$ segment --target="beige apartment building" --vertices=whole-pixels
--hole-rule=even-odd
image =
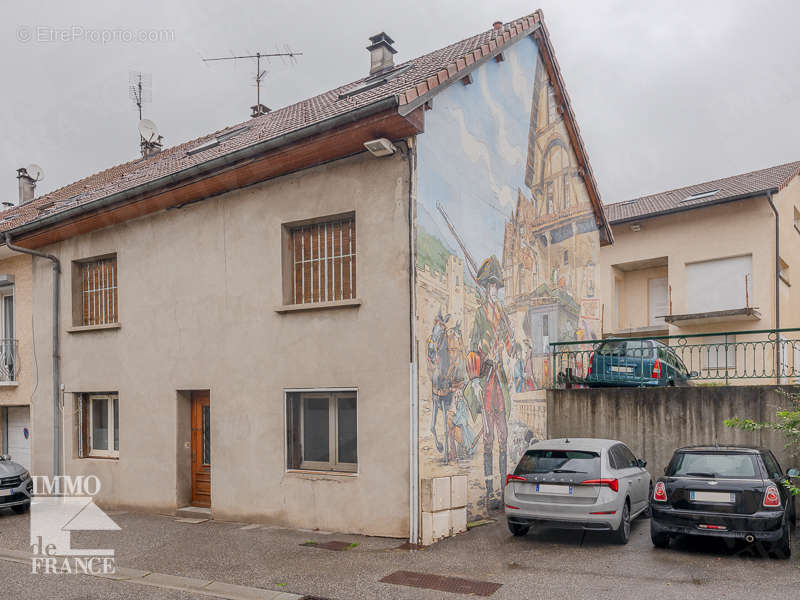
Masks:
[[[36,445],[32,434],[30,410],[32,392],[41,379],[37,360],[47,360],[47,354],[37,357],[34,353],[31,311],[32,307],[32,264],[30,256],[20,255],[3,246],[0,249],[0,454],[7,454],[16,462],[30,469],[32,448]]]
[[[540,11],[397,65],[393,40],[383,32],[371,38],[362,79],[278,110],[258,109],[250,120],[166,149],[159,138],[142,139],[142,156],[21,204],[0,214],[8,245],[32,253],[32,308],[40,385],[33,394],[33,471],[38,474],[97,475],[102,483],[100,505],[171,513],[186,508],[217,518],[407,538],[426,543],[458,530],[499,503],[504,480],[533,436],[544,431],[545,338],[537,324],[550,316],[553,335],[575,339],[600,330],[596,270],[600,246],[611,242],[611,232]],[[509,305],[499,290],[519,284]]]
[[[742,334],[726,336],[722,333],[800,327],[800,288],[793,278],[800,254],[800,162],[794,162],[605,206],[616,242],[600,251],[599,293],[604,299],[603,336],[648,336],[705,334],[703,338],[689,338],[680,343],[726,344],[691,355],[691,351],[683,351],[689,370],[719,370],[722,378],[727,363],[731,375],[736,364],[739,372],[761,372],[763,368],[751,359],[766,360],[766,367],[781,369],[781,381],[794,378],[793,365],[800,367],[800,347],[797,332],[780,335],[778,356],[772,348],[762,351],[751,344],[770,340],[769,334]]]

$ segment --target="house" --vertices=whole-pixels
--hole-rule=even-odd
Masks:
[[[143,147],[143,156],[1,213],[7,243],[32,251],[33,337],[39,360],[40,385],[33,394],[33,469],[41,474],[97,475],[103,484],[98,501],[105,506],[172,512],[186,506],[207,508],[213,517],[431,541],[500,505],[504,477],[531,440],[546,431],[547,340],[594,338],[600,334],[602,313],[597,278],[600,248],[613,238],[541,11],[396,65],[394,42],[385,32],[369,38],[369,71],[358,81],[171,148]],[[59,295],[52,294],[57,264]]]
[[[778,352],[763,346],[768,337],[751,332],[799,326],[800,288],[792,285],[792,264],[800,254],[800,162],[794,162],[685,187],[605,206],[616,242],[600,252],[599,294],[605,299],[603,330],[605,336],[701,336],[687,339],[690,344],[706,345],[700,352],[682,352],[687,367],[705,377],[718,372],[719,378],[744,373],[775,376],[775,368],[790,374],[795,363],[800,369],[800,348],[795,344],[791,332],[780,335]]]

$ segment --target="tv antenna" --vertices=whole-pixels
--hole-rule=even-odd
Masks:
[[[269,62],[270,58],[279,58],[283,59],[288,58],[292,63],[296,62],[295,57],[304,54],[301,52],[296,52],[285,46],[284,50],[277,49],[275,53],[268,53],[256,52],[256,54],[226,57],[207,58],[201,59],[205,62],[234,60],[245,59],[256,59],[256,70],[255,81],[257,89],[257,102],[253,109],[252,117],[260,116],[270,110],[261,104],[260,97],[260,93],[261,83],[268,71],[261,69],[261,60],[265,59]]]
[[[140,121],[142,120],[142,107],[143,103],[152,101],[152,79],[150,74],[139,72],[130,72],[129,77],[129,96],[137,107]]]

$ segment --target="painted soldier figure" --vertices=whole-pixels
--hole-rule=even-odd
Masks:
[[[509,385],[503,365],[503,354],[512,355],[514,347],[513,335],[508,325],[509,321],[498,298],[498,290],[503,287],[502,273],[498,259],[493,255],[482,263],[475,278],[483,290],[481,302],[476,311],[467,358],[467,374],[469,381],[464,388],[464,396],[474,420],[478,413],[482,414],[483,428],[484,466],[487,510],[489,509],[493,494],[493,444],[496,433],[499,449],[499,460],[501,488],[507,473],[507,423],[510,413]]]

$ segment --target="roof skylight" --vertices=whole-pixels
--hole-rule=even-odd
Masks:
[[[717,194],[721,189],[716,189],[711,191],[699,192],[689,196],[680,201],[684,202],[696,200],[713,196]]]

